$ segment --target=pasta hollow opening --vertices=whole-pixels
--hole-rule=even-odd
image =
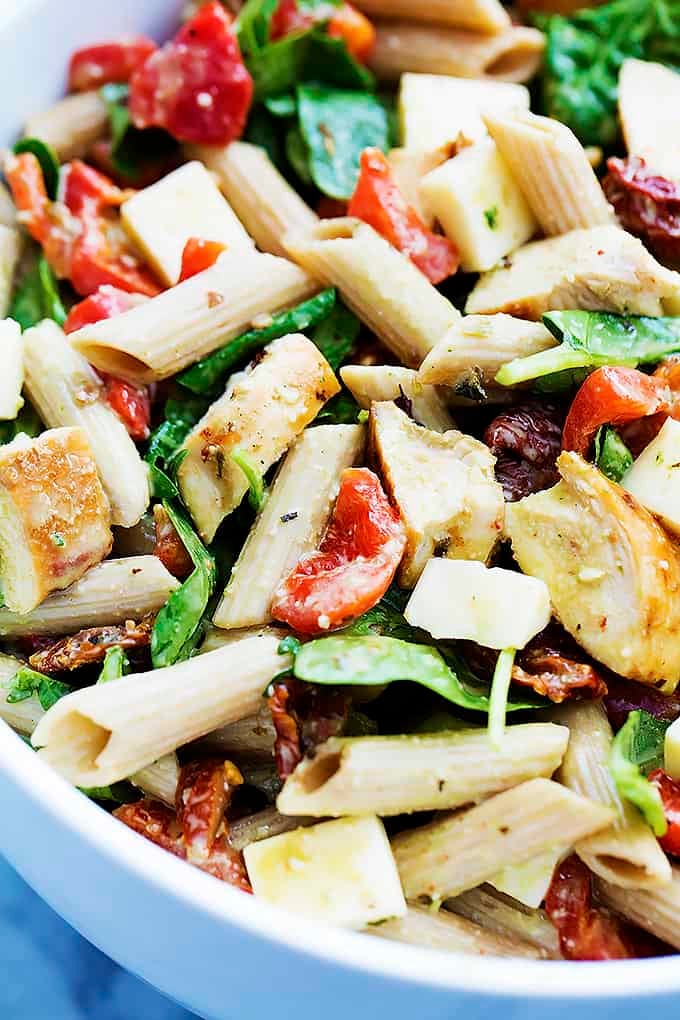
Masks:
[[[342,760],[342,750],[320,756],[301,772],[299,779],[300,785],[305,793],[313,793],[317,791],[340,771]]]
[[[105,751],[112,735],[112,731],[96,723],[89,717],[77,711],[71,711],[55,722],[49,738],[49,746],[67,749],[62,761],[53,756],[48,749],[42,752],[56,768],[69,778],[69,772],[95,771],[98,757]]]
[[[101,345],[84,343],[78,345],[77,349],[88,361],[98,369],[112,375],[134,382],[153,381],[153,371],[149,364],[138,358],[123,351]]]
[[[615,855],[605,854],[596,856],[601,869],[609,872],[609,880],[614,881],[617,879],[629,883],[633,888],[636,884],[643,883],[648,874],[648,870],[645,866]]]
[[[501,53],[487,65],[484,71],[485,76],[506,81],[525,81],[527,77],[527,68],[532,66],[535,61],[537,65],[541,54],[537,54],[535,46],[518,42]]]

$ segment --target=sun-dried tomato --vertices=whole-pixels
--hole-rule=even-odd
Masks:
[[[631,233],[641,238],[657,256],[666,262],[675,265],[680,263],[680,184],[655,173],[647,167],[645,160],[637,156],[630,156],[626,159],[610,158],[607,163],[608,174],[603,181],[603,187],[608,200],[613,206],[622,225]]]
[[[268,702],[276,734],[275,745],[275,755],[278,774],[283,780],[292,773],[304,756],[312,753],[317,746],[331,737],[341,733],[347,721],[350,701],[349,696],[342,692],[301,682],[291,678],[274,683]]]
[[[143,800],[125,805],[112,812],[118,819],[136,832],[163,849],[182,859],[186,859],[186,851],[182,837],[182,829],[174,812],[164,804],[150,799]]]
[[[680,784],[660,768],[649,774],[648,779],[657,789],[661,798],[667,825],[667,833],[659,839],[660,846],[669,854],[680,857]]]
[[[560,479],[556,466],[556,460],[560,452],[563,414],[555,405],[547,403],[527,402],[508,409],[494,418],[485,431],[484,440],[496,457],[496,478],[502,486],[506,501],[514,502],[530,494],[552,486]]]
[[[540,634],[519,656],[512,670],[512,681],[517,684],[531,688],[538,694],[558,704],[566,700],[589,699],[601,698],[607,694],[607,685],[602,677],[591,664],[567,657],[549,644],[542,644]]]
[[[592,907],[592,876],[588,869],[576,855],[572,855],[557,866],[545,902],[545,909],[559,936],[561,953],[568,960],[607,960],[632,958],[635,954],[619,922],[602,909]]]
[[[162,504],[156,504],[153,511],[154,515],[155,541],[154,553],[172,575],[180,579],[184,579],[192,573],[194,565],[182,541]]]
[[[110,625],[82,630],[71,636],[63,638],[33,653],[29,660],[31,667],[41,672],[49,673],[75,669],[103,661],[108,650],[113,647],[120,647],[124,649],[148,647],[153,623],[153,617],[147,617],[138,623],[130,620],[121,625]]]

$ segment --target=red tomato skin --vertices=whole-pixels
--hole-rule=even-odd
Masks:
[[[93,324],[104,319],[110,318],[128,310],[138,304],[142,296],[132,294],[109,285],[101,287],[87,298],[72,307],[62,328],[66,334],[72,333],[86,325]]]
[[[296,0],[279,0],[279,3],[271,19],[269,33],[271,41],[275,41],[293,33],[305,31],[314,25],[320,18],[311,12],[299,11]],[[327,4],[330,9],[333,5]]]
[[[359,62],[366,63],[372,54],[376,40],[376,32],[372,23],[359,11],[349,3],[344,3],[330,19],[328,27],[328,36],[343,39],[349,52]]]
[[[300,634],[318,635],[345,625],[375,605],[389,587],[405,550],[406,535],[397,511],[391,506],[377,476],[367,468],[349,468],[342,473],[339,493],[329,526],[318,551],[303,557],[277,590],[271,611],[274,618],[287,623]]]
[[[193,237],[187,241],[183,251],[180,276],[178,282],[182,282],[211,267],[225,250],[225,246],[219,242],[209,241]]]
[[[111,408],[116,412],[123,422],[131,438],[138,441],[148,439],[150,432],[151,404],[148,389],[144,387],[140,387],[115,377],[100,373],[105,384],[107,400]]]
[[[545,909],[559,936],[562,955],[568,960],[605,960],[626,959],[635,955],[616,920],[592,906],[592,876],[586,865],[575,854],[562,861],[556,868],[545,901]]]
[[[572,450],[585,457],[599,427],[605,424],[622,425],[653,414],[670,411],[672,404],[672,396],[665,380],[659,377],[649,376],[635,369],[617,366],[603,366],[589,375],[579,389],[570,408],[565,422],[562,439],[562,450]]]
[[[669,854],[680,857],[680,784],[661,769],[658,769],[649,774],[648,779],[658,790],[661,798],[668,827],[666,834],[658,840],[661,847]]]
[[[406,201],[394,179],[387,159],[379,149],[370,148],[364,150],[361,157],[361,169],[357,186],[349,204],[348,215],[356,217],[369,224],[391,244],[410,259],[433,284],[437,284],[457,271],[459,264],[459,255],[456,247],[450,240],[427,229],[414,209]]]
[[[253,81],[243,62],[230,18],[218,0],[210,0],[180,30],[173,40],[150,56],[131,77],[129,108],[133,123],[140,128],[155,126],[164,128],[179,141],[203,144],[226,145],[243,134],[253,95]]]
[[[140,36],[120,40],[105,42],[78,50],[72,55],[69,66],[68,88],[71,93],[98,88],[107,83],[126,83],[133,73],[156,49],[156,44],[148,37]]]

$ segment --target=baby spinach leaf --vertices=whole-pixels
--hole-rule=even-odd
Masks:
[[[18,435],[22,433],[30,437],[34,437],[40,434],[43,430],[43,425],[32,405],[25,403],[18,415],[13,421],[0,421],[0,446],[12,441]]]
[[[598,467],[606,477],[615,482],[619,483],[633,463],[633,457],[630,451],[617,431],[610,426],[602,426],[597,432],[595,440],[595,461]]]
[[[8,314],[25,330],[47,318],[52,319],[61,326],[66,321],[66,311],[60,297],[57,281],[45,257],[40,254],[35,264],[26,274],[16,289]]]
[[[610,754],[609,767],[620,796],[628,800],[638,808],[658,838],[666,834],[667,826],[662,800],[658,791],[641,772],[641,766],[650,772],[663,759],[663,734],[668,725],[642,711],[635,711],[630,713],[624,725],[615,736]]]
[[[269,342],[292,332],[299,332],[317,324],[327,317],[335,305],[336,291],[331,288],[322,291],[314,297],[293,308],[273,315],[269,324],[262,328],[250,330],[230,341],[223,347],[197,362],[178,377],[178,383],[197,394],[209,393],[229,372],[252,356]]]
[[[42,170],[48,197],[54,201],[57,197],[59,182],[60,166],[58,158],[52,147],[40,139],[27,137],[19,140],[14,147],[13,152],[17,155],[24,153],[32,153],[38,160]]]
[[[251,460],[244,451],[238,449],[231,452],[231,458],[241,470],[247,479],[249,488],[248,494],[250,505],[255,512],[259,512],[263,507],[266,501],[267,493],[263,477]]]
[[[342,302],[338,301],[327,317],[316,326],[311,334],[311,338],[324,356],[334,371],[349,357],[355,345],[361,329],[361,324],[359,320]]]
[[[181,453],[180,448],[187,436],[206,411],[209,404],[208,400],[187,395],[181,400],[169,398],[165,406],[165,417],[151,435],[145,458],[150,467],[150,475],[155,496],[164,499],[175,499],[180,496],[173,477],[180,462]]]
[[[297,112],[297,105],[295,96],[291,94],[284,94],[270,97],[264,100],[264,106],[273,116],[284,118],[294,117]]]
[[[349,390],[342,388],[340,392],[324,405],[315,420],[315,424],[356,424],[360,419],[361,410]]]
[[[358,179],[361,152],[367,147],[376,147],[386,152],[389,145],[389,122],[386,109],[377,97],[367,92],[355,92],[305,84],[297,89],[300,128],[309,150],[310,171],[315,184],[325,194],[336,199],[349,199],[353,193]]]
[[[271,18],[277,7],[279,0],[247,0],[241,10],[235,23],[235,28],[241,49],[246,54],[258,51],[266,45],[269,39],[269,29]]]
[[[317,28],[310,35],[309,45],[304,72],[304,80],[310,82],[319,82],[345,89],[355,89],[371,92],[375,87],[375,78],[369,70],[351,56],[343,39],[332,37]]]
[[[286,133],[284,142],[286,157],[294,172],[302,183],[308,186],[313,186],[313,181],[309,165],[309,151],[299,126],[295,123]]]
[[[101,88],[100,93],[108,109],[111,140],[111,159],[114,169],[123,177],[132,182],[138,181],[151,166],[162,166],[177,149],[177,144],[168,133],[158,128],[138,129],[132,123],[128,108],[129,88],[126,84],[107,84]]]
[[[118,646],[114,646],[107,650],[99,677],[96,683],[103,684],[121,678],[129,672],[130,664],[126,654],[122,647]]]
[[[6,701],[11,704],[26,700],[36,695],[42,708],[46,711],[62,697],[70,693],[71,689],[67,685],[27,667],[21,667],[10,681],[7,687]]]
[[[91,799],[100,802],[121,805],[137,800],[139,798],[139,794],[132,785],[126,782],[119,782],[109,786],[101,787],[87,788],[79,787],[80,792]]]

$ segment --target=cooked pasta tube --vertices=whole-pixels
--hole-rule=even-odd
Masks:
[[[547,236],[562,234],[574,229],[594,227],[613,222],[613,213],[583,148],[569,127],[554,119],[519,110],[485,114],[484,119],[487,128],[524,195],[543,231]]]
[[[279,256],[287,255],[281,239],[289,232],[311,230],[318,221],[318,217],[278,171],[263,148],[243,142],[232,142],[227,147],[203,146],[191,146],[187,151],[215,174],[226,198],[261,250]]]
[[[37,696],[33,695],[21,701],[11,703],[6,700],[7,689],[11,680],[17,672],[25,663],[9,655],[0,654],[0,718],[16,731],[25,735],[31,734],[44,712]]]
[[[437,911],[416,905],[409,905],[407,914],[366,928],[365,933],[390,940],[438,950],[478,956],[491,956],[544,959],[548,956],[535,946],[516,938],[497,933],[445,910]]]
[[[550,776],[564,755],[568,733],[565,728],[549,724],[535,723],[508,727],[501,749],[491,744],[485,729],[428,735],[346,738],[332,738],[317,748],[314,758],[303,760],[286,781],[277,801],[277,808],[284,814],[312,815],[317,817],[375,813],[385,816],[428,810],[446,810],[477,801],[536,776]]]
[[[273,761],[276,732],[273,725],[271,714],[265,703],[261,709],[255,714],[236,721],[209,733],[199,742],[201,747],[211,753],[222,755],[228,758],[233,756],[238,760]],[[280,642],[283,633],[279,633],[277,637]]]
[[[180,584],[166,569],[156,556],[141,556],[106,560],[93,567],[79,580],[64,591],[53,594],[35,609],[26,614],[16,614],[4,608],[0,608],[0,635],[7,637],[27,635],[44,635],[57,636],[76,632],[87,627],[121,623],[130,618],[138,619],[149,613],[156,613]]]
[[[66,162],[76,157],[84,156],[92,144],[104,136],[109,126],[108,107],[97,89],[68,96],[47,109],[33,115],[27,121],[24,128],[24,136],[38,138],[52,147],[61,161]]]
[[[257,710],[265,687],[275,674],[290,665],[290,657],[277,654],[278,641],[271,636],[255,635],[228,646],[175,665],[122,678],[113,683],[86,688],[62,698],[46,713],[33,734],[33,743],[44,759],[75,785],[90,787],[107,785],[127,777],[181,745],[198,738],[214,728],[251,714]]]
[[[462,394],[473,392],[480,387],[485,390],[492,383],[501,366],[512,359],[540,352],[556,345],[557,341],[542,323],[528,321],[500,313],[493,315],[469,315],[462,317],[428,355],[418,373],[418,379],[424,387],[434,384],[444,385]]]
[[[228,631],[209,626],[206,636],[200,647],[201,653],[215,650],[239,640],[244,636],[255,633],[270,634],[276,635],[280,641],[288,632],[284,627],[276,625],[254,628],[236,629]]]
[[[511,25],[510,17],[499,0],[428,0],[427,4],[419,0],[358,0],[356,7],[373,17],[401,18],[418,22],[427,22],[460,28],[484,34],[497,34]]]
[[[512,26],[493,36],[435,26],[421,25],[405,21],[382,21],[376,23],[376,44],[368,64],[380,80],[395,81],[405,72],[421,72],[472,78],[488,78],[510,82],[524,82],[529,80],[539,68],[545,44],[544,34],[530,27]]]
[[[81,354],[72,347],[58,325],[49,319],[26,331],[24,338],[25,383],[27,394],[45,423],[50,427],[75,426],[82,428],[88,437],[104,489],[109,499],[113,524],[129,527],[137,523],[145,512],[150,499],[147,468],[121,419],[110,406],[105,398],[101,380]]]
[[[271,620],[270,609],[276,589],[304,554],[314,550],[323,534],[338,490],[342,471],[358,462],[362,455],[365,441],[365,428],[359,425],[328,425],[308,429],[297,439],[287,455],[271,487],[268,498],[246,540],[213,619],[216,626],[226,629],[260,625]]]
[[[285,241],[287,251],[306,269],[328,283],[338,287],[346,303],[406,366],[418,367],[431,348],[440,340],[460,315],[451,303],[439,293],[411,261],[400,253],[367,224],[352,218],[338,218],[320,222],[313,231],[288,235]]]
[[[487,314],[504,312],[524,318],[538,320],[546,311],[567,308],[655,316],[680,314],[680,274],[667,269],[658,263],[637,238],[613,225],[573,231],[559,236],[533,242],[515,251],[507,264],[483,274],[467,299],[466,312]]]
[[[543,910],[530,908],[488,885],[481,885],[446,901],[445,908],[499,935],[523,940],[542,950],[549,959],[561,959],[558,932]]]
[[[240,818],[230,824],[228,836],[230,844],[237,850],[242,850],[248,845],[313,823],[315,820],[281,815],[274,807],[267,807],[261,811],[251,815]]]
[[[177,786],[179,778],[179,765],[176,753],[173,751],[129,776],[129,780],[147,796],[160,801],[172,807],[175,805]]]
[[[425,385],[421,383],[415,370],[393,365],[349,365],[340,369],[339,373],[343,382],[351,392],[359,406],[364,409],[369,409],[374,401],[398,400],[405,397],[411,404],[411,412],[415,421],[436,432],[444,432],[456,426],[440,390],[433,386]]]
[[[239,505],[250,486],[246,474],[232,454],[243,455],[260,477],[283,455],[296,438],[315,417],[325,402],[339,391],[340,387],[328,363],[314,344],[301,334],[289,334],[270,344],[249,370],[233,376],[224,395],[212,405],[181,447],[186,453],[178,471],[178,480],[182,495],[203,538],[211,541],[221,521]]]
[[[619,113],[625,140],[629,154],[641,157],[646,161],[650,170],[676,181],[680,181],[680,141],[678,137],[678,111],[680,104],[680,73],[659,63],[631,58],[624,61],[619,75],[618,90]]]
[[[15,419],[24,402],[21,394],[24,377],[24,361],[23,344],[20,325],[12,319],[0,320],[0,347],[2,351],[2,374],[0,378],[0,419],[7,420]]]
[[[13,227],[0,225],[0,318],[4,318],[9,310],[15,273],[20,259],[23,245],[21,232]]]
[[[573,793],[557,783],[545,778],[536,778],[513,787],[464,812],[436,820],[428,825],[402,833],[393,840],[393,850],[407,900],[425,897],[437,901],[474,888],[506,867],[526,861],[550,849],[558,838],[561,845],[569,845],[608,826],[615,815],[610,809]]]
[[[607,806],[615,812],[615,821],[609,828],[578,843],[574,849],[595,875],[624,888],[649,888],[671,882],[671,870],[666,856],[649,826],[639,811],[628,801],[621,801],[608,765],[614,735],[601,702],[584,701],[560,706],[553,714],[554,720],[568,727],[570,732],[569,744],[558,775],[559,780],[575,792]]]
[[[265,254],[248,254],[239,251],[223,254],[212,267],[134,308],[113,318],[83,327],[69,336],[73,346],[98,369],[136,382],[149,382],[170,376],[237,336],[249,327],[254,317],[275,312],[294,305],[315,294],[321,288],[318,283],[291,262]]]
[[[671,883],[657,888],[643,889],[626,889],[598,879],[596,888],[598,897],[611,909],[676,949],[680,951],[680,867],[673,866]]]

